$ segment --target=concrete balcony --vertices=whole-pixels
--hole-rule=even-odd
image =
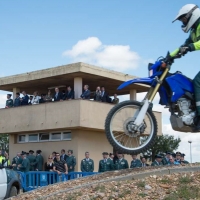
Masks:
[[[42,131],[46,131],[68,129],[87,129],[100,131],[104,130],[105,119],[109,111],[113,106],[112,104],[103,103],[86,100],[70,100],[72,101],[55,102],[36,105],[26,106],[14,108],[0,110],[0,133],[28,133]],[[158,134],[160,135],[162,134],[161,127],[161,113],[157,112],[153,112],[156,116],[158,123]]]

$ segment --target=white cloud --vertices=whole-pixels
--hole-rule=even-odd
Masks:
[[[140,59],[139,55],[135,52],[130,50],[130,46],[126,45],[105,45],[96,37],[90,37],[86,39],[78,41],[72,48],[71,50],[66,50],[68,51],[63,52],[63,56],[66,56],[70,58],[75,62],[85,62],[114,70],[120,71],[124,71],[130,69],[136,69],[138,66]]]

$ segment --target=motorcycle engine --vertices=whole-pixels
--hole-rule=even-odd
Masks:
[[[194,111],[190,109],[191,105],[191,101],[188,99],[184,98],[180,98],[177,102],[179,109],[181,112],[181,117],[183,122],[187,125],[191,125],[193,124],[193,120],[194,118],[196,113]]]

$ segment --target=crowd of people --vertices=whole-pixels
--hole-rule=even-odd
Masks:
[[[23,152],[17,154],[12,160],[12,163],[9,159],[8,153],[0,151],[0,165],[9,167],[9,166],[13,168],[13,170],[25,172],[32,171],[53,171],[59,174],[63,174],[63,173],[67,174],[70,172],[74,172],[76,164],[77,164],[75,156],[73,154],[73,150],[67,150],[67,155],[63,148],[60,153],[53,151],[47,158],[45,163],[41,150],[37,150],[35,156],[33,149],[28,152],[21,151]],[[184,159],[185,154],[179,153],[181,152],[176,152],[176,154],[170,152],[166,152],[165,157],[159,154],[155,156],[155,160],[150,164],[145,157],[138,158],[138,155],[131,155],[132,159],[130,164],[130,168],[136,168],[152,166],[173,165],[188,164],[189,162]],[[102,153],[103,159],[99,160],[98,172],[103,172],[115,170],[125,169],[129,169],[129,164],[122,153],[119,152],[114,155],[113,153],[104,152]],[[94,172],[94,161],[90,157],[90,153],[85,151],[85,158],[81,160],[80,168],[82,172]]]
[[[59,89],[60,88],[55,88],[55,92],[52,96],[51,91],[50,89],[47,94],[41,94],[40,96],[36,90],[33,94],[29,96],[25,91],[22,91],[22,93],[23,97],[20,97],[20,93],[18,91],[16,94],[16,98],[12,100],[12,94],[7,94],[6,106],[4,107],[9,108],[22,106],[29,105],[34,105],[44,103],[46,102],[70,100],[75,99],[75,92],[72,88],[71,86],[68,86],[66,91],[64,90],[63,89],[61,93]],[[88,100],[92,99],[95,101],[111,103],[115,104],[119,103],[119,99],[115,93],[113,100],[108,94],[106,91],[104,86],[100,87],[100,86],[97,87],[95,92],[91,92],[88,85],[84,85],[83,92],[80,96],[79,98],[82,99],[88,99]]]

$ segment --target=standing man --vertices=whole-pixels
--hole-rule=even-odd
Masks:
[[[155,157],[155,161],[153,162],[152,162],[151,166],[162,166],[163,165],[162,162],[163,157],[160,155],[158,153]]]
[[[63,99],[64,100],[70,100],[74,99],[74,94],[76,93],[72,90],[71,86],[68,86],[67,89],[67,91]]]
[[[63,95],[60,91],[59,93],[59,88],[55,88],[55,92],[54,97],[53,96],[54,101],[62,101],[63,99]]]
[[[93,172],[94,170],[94,161],[88,157],[90,156],[89,153],[90,152],[85,152],[85,160],[84,158],[81,162],[81,171],[84,172]]]
[[[2,150],[0,150],[0,165],[2,165],[5,159],[5,157],[2,153]]]
[[[80,97],[82,98],[80,99],[90,99],[91,91],[90,93],[89,86],[88,85],[84,85],[84,91]]]
[[[27,105],[28,105],[29,100],[29,96],[27,95],[25,91],[22,92],[23,96],[21,99],[21,104],[22,106]]]
[[[35,170],[38,171],[43,171],[43,164],[44,160],[43,162],[43,156],[41,154],[42,151],[41,150],[37,150],[36,153],[36,160],[33,164],[32,162],[33,166],[35,166]]]
[[[29,154],[27,157],[29,159],[30,163],[30,171],[35,171],[35,164],[34,163],[36,162],[36,158],[33,154],[35,153],[33,152],[35,151],[31,150],[30,149]]]
[[[68,155],[65,154],[65,150],[63,149],[61,150],[61,154],[60,158],[61,160],[65,160],[66,162]]]
[[[137,168],[142,167],[142,164],[140,160],[138,159],[137,158],[137,154],[133,154],[132,157],[133,160],[131,162],[130,168]]]
[[[76,159],[74,155],[73,154],[73,150],[68,150],[68,156],[66,160],[66,161],[68,168],[68,172],[74,172],[76,164]]]
[[[22,158],[22,163],[17,166],[17,169],[20,171],[24,172],[28,172],[30,169],[30,163],[28,158],[27,160],[26,153],[24,152],[21,154]]]
[[[162,164],[164,165],[168,165],[169,163],[170,156],[173,154],[170,152],[166,152],[166,156],[162,159]]]
[[[57,172],[60,176],[62,173],[67,174],[68,174],[68,168],[65,160],[61,160],[60,158],[60,154],[58,153],[56,153],[56,161],[53,166],[53,171]]]
[[[123,158],[123,154],[122,153],[118,153],[118,159],[116,161],[114,166],[115,170],[128,169],[129,167],[127,160]]]
[[[109,99],[107,92],[106,93],[105,88],[103,85],[101,88],[101,96],[102,102],[108,102],[108,97]]]
[[[14,107],[16,107],[21,106],[20,93],[17,92],[16,95],[16,97],[14,101]]]
[[[23,160],[22,161],[21,154],[22,153],[17,153],[16,157],[13,158],[12,162],[13,170],[17,171],[18,164],[21,164]]]
[[[149,164],[148,165],[145,157],[142,157],[141,159],[142,167],[146,167],[150,165]]]
[[[98,172],[102,172],[111,171],[115,168],[114,167],[113,161],[108,158],[108,153],[107,152],[103,152],[102,155],[103,155],[103,159],[99,161],[99,168]]]
[[[181,154],[181,159],[180,157],[181,163],[182,165],[182,163],[185,164],[189,164],[189,162],[184,159],[185,155],[186,154]]]
[[[11,98],[12,95],[11,94],[7,94],[6,107],[4,108],[9,108],[13,107],[13,100]]]
[[[176,152],[176,157],[175,161],[179,163],[180,165],[181,163],[181,152]]]

